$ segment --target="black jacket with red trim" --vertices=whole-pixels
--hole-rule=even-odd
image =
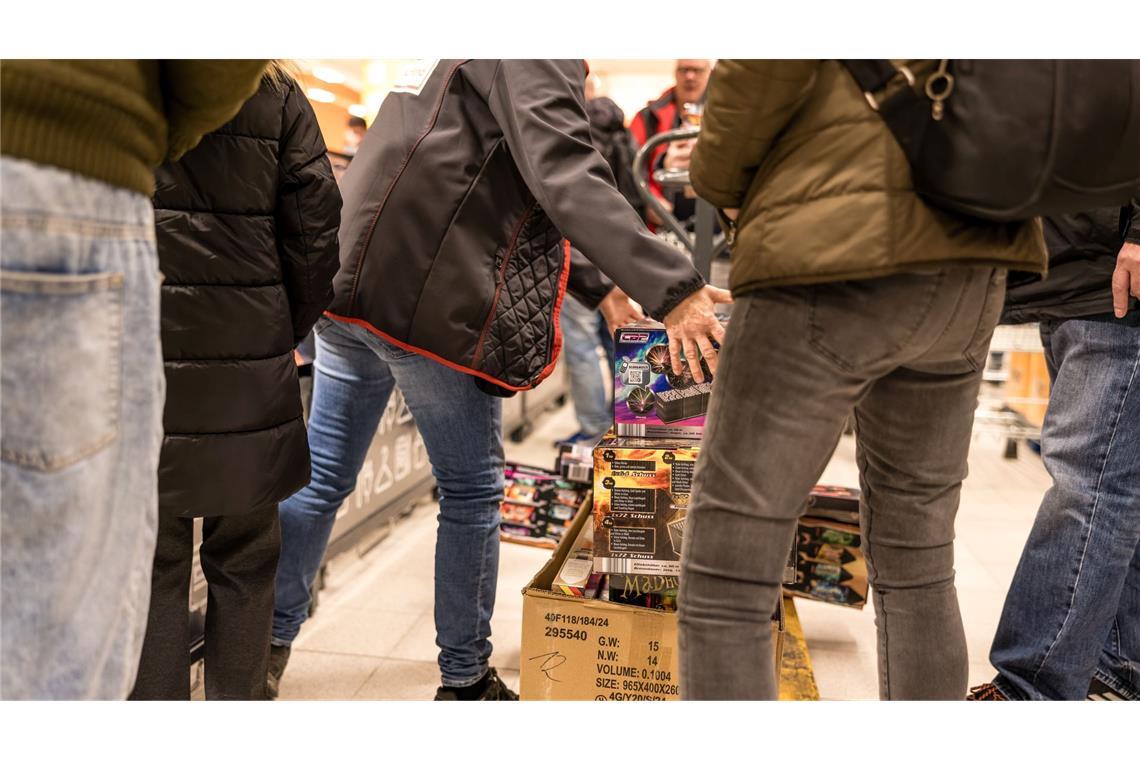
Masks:
[[[342,180],[341,266],[334,283],[335,298],[327,313],[332,318],[360,324],[388,341],[509,390],[531,389],[551,372],[559,350],[558,314],[569,276],[569,237],[587,258],[658,319],[705,283],[684,255],[652,235],[617,190],[611,170],[592,145],[583,91],[586,68],[581,60],[442,60],[409,67],[387,98]]]
[[[310,461],[293,350],[332,299],[331,283],[338,266],[337,236],[341,203],[314,111],[296,83],[267,79],[231,122],[209,134],[179,161],[161,166],[156,173],[155,213],[158,255],[165,279],[161,289],[161,327],[166,389],[159,477],[160,508],[167,514],[186,517],[230,515],[271,508],[309,482]]]

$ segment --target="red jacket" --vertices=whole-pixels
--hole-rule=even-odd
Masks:
[[[675,88],[671,87],[656,100],[651,102],[636,114],[630,125],[630,131],[639,148],[653,136],[680,126],[679,115],[674,95]],[[667,145],[662,145],[655,148],[648,162],[650,168],[649,188],[658,198],[665,199],[661,189],[652,176],[652,169],[667,149]]]

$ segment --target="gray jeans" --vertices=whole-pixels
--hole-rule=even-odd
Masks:
[[[954,524],[966,463],[981,373],[1004,297],[1005,270],[956,267],[928,274],[909,274],[862,281],[763,290],[737,300],[720,363],[686,528],[679,610],[681,689],[685,699],[776,699],[768,620],[779,599],[782,570],[806,496],[824,470],[850,413],[856,413],[858,463],[862,490],[861,523],[876,616],[881,697],[888,699],[962,699],[966,694],[968,658],[954,583],[953,554]]]
[[[159,277],[152,206],[148,197],[50,167],[5,157],[0,160],[2,199],[0,258],[0,394],[2,454],[0,465],[0,697],[7,699],[122,699],[134,683],[147,616],[156,529],[158,455],[161,443],[164,384],[159,329]]]

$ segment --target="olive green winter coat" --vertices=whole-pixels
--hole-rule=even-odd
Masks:
[[[980,265],[1043,272],[1047,259],[1039,222],[989,223],[936,210],[923,202],[914,192],[907,159],[879,115],[872,110],[850,75],[835,61],[720,60],[712,74],[702,129],[691,167],[692,183],[698,194],[720,208],[740,208],[732,254],[731,288],[736,295],[761,287],[869,278],[952,265]]]

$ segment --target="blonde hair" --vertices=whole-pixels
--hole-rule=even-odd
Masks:
[[[263,79],[273,87],[286,89],[292,84],[299,79],[300,70],[294,62],[288,59],[272,59],[268,63],[263,74]]]

